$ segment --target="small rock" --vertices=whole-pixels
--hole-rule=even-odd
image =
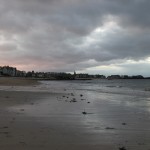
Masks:
[[[85,99],[80,99],[83,100],[87,100]]]
[[[20,109],[20,111],[24,111],[24,109]]]
[[[126,125],[126,123],[122,123],[122,125]]]
[[[9,127],[5,126],[3,128],[5,129]]]
[[[108,129],[111,130],[116,128],[111,127],[107,127],[104,129]]]
[[[77,102],[75,98],[74,98],[69,102]]]
[[[81,113],[85,115],[88,113],[84,111],[84,112]]]
[[[124,147],[120,147],[119,150],[128,150]]]
[[[71,92],[71,96],[74,96],[73,92],[72,94]]]

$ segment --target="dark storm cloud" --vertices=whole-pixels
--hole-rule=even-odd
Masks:
[[[1,64],[12,62],[12,64],[20,67],[22,66],[26,69],[30,69],[35,68],[35,70],[54,70],[71,71],[75,69],[78,70],[105,64],[110,64],[115,61],[119,63],[120,59],[124,61],[129,59],[136,60],[145,59],[150,56],[150,30],[149,32],[150,24],[150,1],[146,0],[83,0],[85,1],[77,0],[12,0],[0,0],[0,37],[1,45],[8,43],[8,46],[0,46]],[[97,29],[102,29],[105,31],[98,31]],[[7,54],[3,52],[7,50]],[[40,68],[35,66],[41,66]]]

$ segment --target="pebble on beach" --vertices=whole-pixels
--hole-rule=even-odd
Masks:
[[[119,150],[128,150],[124,147],[120,147]]]

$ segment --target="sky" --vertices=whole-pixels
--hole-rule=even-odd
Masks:
[[[134,75],[142,74],[144,76],[150,76],[150,16],[149,18],[150,10],[150,0],[0,0],[0,66],[8,65],[17,67],[17,69],[28,71],[30,70],[41,71],[72,72],[76,69],[76,72],[85,72],[91,74],[103,74],[105,75],[116,74],[125,75],[123,74]]]

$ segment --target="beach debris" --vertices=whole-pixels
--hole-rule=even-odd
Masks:
[[[122,123],[122,125],[126,125],[126,123]]]
[[[84,112],[83,110],[82,114],[86,115],[87,113],[84,108]]]
[[[119,147],[119,150],[128,150],[124,147]]]
[[[116,129],[112,127],[107,127],[104,129],[111,130]]]
[[[71,96],[74,96],[73,92],[72,94],[71,92]]]
[[[7,129],[8,127],[9,126],[4,126],[3,129]]]
[[[20,111],[24,111],[24,109],[20,109]]]
[[[76,102],[78,101],[74,98],[69,102]]]
[[[81,97],[84,95],[80,94],[80,98]]]
[[[84,111],[81,113],[85,115],[88,113]]]
[[[85,99],[80,99],[83,100],[87,100]]]
[[[0,129],[8,129],[8,126],[2,126],[4,127],[0,127]]]

